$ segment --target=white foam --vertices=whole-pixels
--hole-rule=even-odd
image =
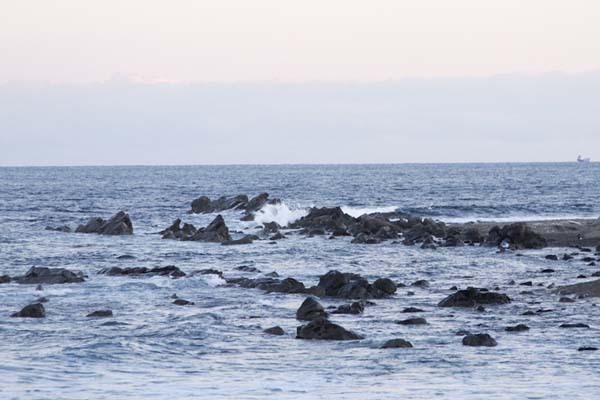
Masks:
[[[271,222],[275,222],[281,226],[286,226],[306,215],[309,211],[305,208],[295,208],[291,209],[284,201],[278,204],[268,204],[256,212],[255,217],[255,221],[260,224]]]
[[[375,207],[356,207],[342,206],[341,208],[343,212],[355,218],[365,214],[378,213],[386,213],[395,211],[399,208],[395,206]]]

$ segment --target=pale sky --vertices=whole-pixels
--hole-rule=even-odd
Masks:
[[[347,163],[573,161],[578,154],[600,160],[600,0],[293,0],[166,0],[0,0],[0,165],[195,164],[286,163]]]
[[[99,82],[116,75],[131,76],[150,81],[365,81],[419,77],[484,76],[517,72],[538,73],[552,71],[579,72],[600,69],[600,1],[596,0],[296,0],[178,0],[160,1],[138,0],[0,0],[0,81],[53,82]]]

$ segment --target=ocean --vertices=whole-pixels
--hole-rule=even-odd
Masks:
[[[260,210],[255,221],[240,221],[240,211],[221,212],[229,228],[238,234],[256,232],[261,223],[275,221],[284,226],[307,214],[309,207],[340,206],[348,214],[398,211],[448,222],[532,220],[562,218],[599,218],[600,210],[600,164],[538,163],[532,164],[290,165],[67,167],[0,167],[0,275],[21,275],[33,266],[82,270],[89,278],[81,284],[45,285],[39,292],[34,285],[0,284],[0,398],[5,399],[231,399],[384,399],[479,398],[512,399],[588,399],[600,396],[600,352],[577,352],[579,346],[600,346],[600,310],[592,299],[562,304],[545,286],[573,283],[577,274],[592,275],[599,267],[546,260],[545,254],[569,252],[573,249],[548,249],[498,253],[494,248],[475,246],[426,250],[389,241],[372,245],[350,244],[350,237],[335,238],[289,234],[274,245],[264,240],[241,246],[222,246],[215,243],[163,240],[158,232],[178,219],[205,227],[216,214],[188,214],[192,200],[202,195],[212,198],[243,193],[252,196],[265,192],[283,201]],[[296,339],[295,311],[307,295],[274,293],[228,285],[217,275],[197,275],[176,279],[156,276],[149,278],[97,275],[99,269],[113,267],[151,267],[174,265],[187,273],[206,268],[218,269],[227,277],[257,277],[274,271],[313,286],[329,270],[358,273],[370,280],[385,276],[405,285],[390,299],[379,299],[359,315],[335,315],[331,320],[366,337],[362,340],[337,342]],[[452,286],[498,288],[515,300],[509,305],[491,306],[484,312],[436,307]],[[109,217],[121,209],[129,213],[134,224],[134,236],[107,236],[49,231],[44,227],[83,224],[92,216]],[[499,343],[493,348],[463,347],[458,330],[490,333]],[[43,295],[48,301],[44,319],[10,318],[10,314]],[[404,307],[420,307],[428,325],[408,326],[396,324]],[[382,343],[395,337],[409,340],[415,347],[408,349],[380,349]],[[111,308],[115,316],[109,320],[86,318],[90,311]],[[575,330],[558,328],[564,322],[587,322],[591,329]],[[504,332],[505,326],[525,323],[532,329],[520,334]],[[282,336],[266,335],[261,331],[277,324],[287,332]],[[183,307],[172,304],[174,294],[196,304]],[[553,310],[534,317],[520,315],[531,308]],[[324,307],[348,303],[339,299],[322,298]],[[429,281],[429,288],[409,286],[420,278]],[[259,272],[240,271],[239,266],[255,267]],[[550,267],[556,271],[550,275],[539,272]],[[532,287],[517,284],[532,280]]]

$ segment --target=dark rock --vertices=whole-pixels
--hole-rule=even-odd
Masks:
[[[411,286],[422,288],[427,288],[431,285],[430,284],[427,280],[421,279],[422,280],[418,280],[412,283]]]
[[[465,231],[464,236],[465,240],[471,243],[480,243],[484,242],[484,238],[478,230],[474,228],[470,228]]]
[[[260,273],[261,271],[261,270],[255,267],[243,265],[235,268],[237,270],[245,272],[256,273]]]
[[[280,326],[277,326],[269,328],[263,330],[264,333],[272,335],[276,335],[280,336],[285,334],[285,332]]]
[[[564,303],[574,303],[575,301],[576,300],[568,297],[561,297],[559,300],[559,302]]]
[[[509,326],[505,328],[505,331],[510,332],[520,332],[527,331],[530,329],[527,325],[523,324],[519,324],[514,326]]]
[[[363,312],[364,310],[364,304],[361,302],[352,302],[354,303],[339,306],[338,308],[333,311],[332,310],[332,314],[359,314]]]
[[[549,254],[551,255],[546,255],[545,258],[547,260],[552,260],[556,261],[558,260],[558,256],[557,255]]]
[[[573,259],[574,257],[568,254],[564,254],[562,258],[562,260],[567,261]]]
[[[587,263],[595,261],[595,258],[593,257],[585,257],[580,260]]]
[[[218,212],[236,208],[237,209],[244,209],[248,203],[248,197],[245,195],[239,195],[231,197],[224,196],[212,201],[207,196],[202,196],[192,201],[191,206],[191,213],[207,213]]]
[[[221,215],[217,215],[217,216],[206,228],[202,228],[198,230],[191,236],[190,240],[195,241],[201,241],[222,243],[223,242],[230,241],[231,239],[228,228],[224,221],[223,217]]]
[[[412,313],[423,312],[425,311],[419,308],[412,307],[408,307],[406,308],[405,308],[400,312],[405,313]]]
[[[544,273],[554,273],[555,271],[554,269],[548,268],[547,269],[543,269],[539,272]]]
[[[331,322],[324,318],[319,318],[297,328],[297,334],[296,338],[301,339],[330,340],[358,340],[363,339],[363,336],[357,334],[351,331],[349,331],[338,325]]]
[[[450,295],[440,302],[437,306],[444,307],[474,307],[482,304],[486,305],[491,304],[505,304],[510,303],[510,299],[507,295],[495,292],[483,292],[476,288],[469,287],[465,290],[460,290]]]
[[[480,305],[477,308],[476,306],[476,311],[480,312],[484,312],[486,311],[485,307],[484,307]]]
[[[11,317],[30,318],[43,318],[46,316],[44,306],[40,303],[35,303],[26,306],[20,311],[12,314]]]
[[[192,201],[191,206],[191,212],[194,213],[208,213],[213,212],[213,209],[211,200],[206,196],[202,196]]]
[[[596,347],[588,346],[578,347],[578,351],[596,351],[599,349]]]
[[[492,227],[489,232],[485,242],[487,245],[498,246],[504,241],[507,241],[512,249],[539,249],[547,246],[546,240],[541,236],[533,231],[524,223],[519,223],[521,222],[503,226],[501,229],[497,226]]]
[[[194,271],[190,274],[191,276],[198,275],[216,275],[222,278],[223,276],[223,272],[215,269],[209,268],[207,269],[203,269],[195,271]]]
[[[136,257],[132,255],[121,255],[117,257],[117,259],[122,260],[126,260],[135,259]]]
[[[97,310],[90,313],[86,315],[86,317],[95,318],[102,318],[111,317],[114,315],[113,314],[112,310],[106,309],[108,310]]]
[[[591,297],[600,297],[600,279],[598,280],[585,282],[559,287],[557,289],[558,293],[567,295],[568,294],[572,294],[580,296]]]
[[[564,323],[560,325],[559,328],[590,328],[590,326],[586,324],[582,323]]]
[[[480,346],[489,347],[493,347],[497,345],[497,342],[488,334],[472,334],[465,336],[462,340],[462,344],[466,346],[474,346],[478,347]]]
[[[0,284],[7,283],[11,282],[11,277],[7,275],[0,275]]]
[[[247,202],[245,209],[247,213],[252,213],[257,211],[263,207],[267,202],[269,197],[269,193],[261,193]]]
[[[230,240],[224,241],[220,244],[225,245],[239,245],[252,244],[255,237],[256,236],[250,235],[245,235],[245,236],[239,239],[235,240]]]
[[[533,286],[533,282],[531,281],[525,281],[527,282],[523,282],[518,285],[525,286]]]
[[[296,229],[302,228],[309,229],[320,229],[324,231],[333,232],[348,231],[349,227],[357,222],[355,218],[343,212],[340,207],[328,208],[325,207],[321,208],[311,208],[308,214],[288,226],[291,228]]]
[[[65,225],[61,226],[55,227],[50,226],[46,226],[44,230],[53,231],[68,233],[72,232],[72,230],[69,226]]]
[[[38,303],[47,303],[49,300],[45,297],[40,297],[35,301]]]
[[[381,348],[383,349],[398,348],[411,348],[413,347],[411,343],[410,342],[403,339],[392,339],[387,341],[383,344]]]
[[[92,218],[84,225],[79,225],[75,232],[80,233],[91,233],[107,235],[129,235],[133,234],[133,226],[130,218],[128,214],[120,210],[118,213],[114,215],[107,221],[106,221],[101,218]]]
[[[155,267],[150,269],[146,267],[134,267],[124,268],[116,267],[106,268],[99,271],[98,274],[102,274],[110,276],[168,276],[173,278],[177,278],[185,276],[186,274],[175,266],[171,265],[170,266],[160,267]]]
[[[280,232],[277,232],[277,233],[270,237],[269,240],[277,240],[286,239],[286,236]]]
[[[24,275],[13,278],[14,281],[21,284],[53,284],[76,283],[84,282],[84,276],[82,272],[78,271],[72,271],[62,268],[35,267],[31,267]]]
[[[448,236],[445,238],[444,245],[446,247],[459,247],[464,246],[464,242],[457,236]]]
[[[173,304],[181,306],[192,305],[196,304],[193,302],[182,299],[177,299],[173,301]]]
[[[319,318],[323,317],[327,317],[327,313],[321,304],[312,297],[307,297],[301,305],[296,312],[296,319],[300,320],[309,321]]]
[[[391,279],[385,278],[379,278],[373,282],[373,287],[389,295],[393,294],[396,292],[397,288],[395,284]]]
[[[397,324],[404,325],[422,325],[427,324],[427,322],[425,318],[422,318],[419,317],[415,318],[410,318],[403,320],[398,321],[394,322]]]

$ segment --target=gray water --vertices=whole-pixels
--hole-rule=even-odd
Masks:
[[[33,265],[83,270],[90,278],[83,284],[45,285],[42,291],[13,283],[0,285],[0,399],[59,399],[270,398],[429,399],[433,398],[588,399],[600,396],[600,352],[578,352],[579,346],[600,346],[600,313],[594,299],[580,299],[573,303],[558,303],[558,296],[543,286],[581,281],[576,275],[590,275],[599,269],[578,261],[547,261],[542,256],[574,251],[569,249],[501,253],[482,247],[427,250],[395,244],[353,245],[348,238],[330,239],[292,235],[274,245],[259,241],[247,246],[221,246],[217,244],[163,240],[156,233],[179,217],[198,226],[206,225],[215,215],[187,215],[190,200],[201,195],[256,194],[265,190],[285,204],[262,215],[261,221],[296,219],[309,206],[342,205],[348,213],[395,209],[448,221],[536,219],[562,217],[599,217],[600,164],[472,164],[468,165],[405,165],[11,168],[0,168],[0,274],[19,275]],[[331,320],[366,337],[349,343],[295,340],[295,311],[306,296],[222,286],[224,282],[216,276],[196,276],[179,279],[112,277],[96,274],[102,267],[175,265],[186,272],[213,267],[228,276],[259,277],[262,273],[243,273],[234,268],[243,264],[315,285],[320,275],[332,269],[358,273],[370,279],[385,276],[408,285],[418,279],[428,279],[430,288],[401,287],[393,298],[378,300],[361,315],[336,315]],[[435,307],[453,285],[498,288],[514,300],[508,305],[487,307],[487,312]],[[122,209],[130,213],[136,234],[127,238],[44,231],[45,225],[78,225],[91,216],[109,216]],[[465,348],[456,332],[461,329],[492,334],[499,343],[495,348]],[[46,319],[34,320],[7,317],[41,295],[48,298]],[[240,214],[230,211],[223,214],[230,229],[250,233],[258,224],[240,222]],[[384,341],[401,337],[413,343],[413,349],[378,349]],[[104,307],[114,310],[114,319],[89,320],[85,314]],[[425,316],[428,326],[401,326],[393,322],[411,316]],[[519,323],[530,325],[531,331],[516,334],[503,331],[506,326]],[[278,324],[287,331],[283,337],[264,335],[261,330]],[[559,329],[563,322],[587,322],[591,329]],[[195,302],[194,307],[173,306],[171,294]],[[521,316],[522,312],[542,308],[554,310],[537,316]],[[399,313],[409,305],[426,311],[417,315]],[[508,284],[511,280],[535,282],[533,287]],[[325,307],[345,302],[323,298]],[[549,267],[557,271],[551,275],[538,272]],[[125,254],[137,257],[128,261],[116,258]]]

